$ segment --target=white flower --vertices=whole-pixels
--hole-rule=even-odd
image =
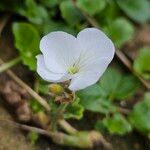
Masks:
[[[95,28],[87,28],[83,30],[75,37],[67,33],[60,31],[52,32],[42,38],[40,42],[40,50],[43,53],[37,56],[37,71],[40,76],[45,80],[51,82],[65,82],[63,81],[71,80],[69,88],[70,90],[75,91],[85,88],[97,82],[101,75],[102,75],[113,58],[115,49],[113,44],[111,40],[101,31]]]

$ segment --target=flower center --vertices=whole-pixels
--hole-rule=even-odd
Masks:
[[[77,73],[78,72],[78,68],[74,66],[71,66],[70,68],[69,66],[68,73],[73,74]]]

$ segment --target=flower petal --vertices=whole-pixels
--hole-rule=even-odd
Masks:
[[[77,40],[79,41],[83,51],[83,55],[87,55],[88,58],[94,60],[92,59],[96,59],[104,57],[110,58],[108,59],[111,61],[114,55],[115,49],[115,48],[111,40],[101,31],[95,28],[87,28],[83,30],[77,35]]]
[[[69,66],[74,64],[77,59],[78,58],[80,54],[80,50],[79,45],[77,39],[73,36],[67,33],[60,31],[56,31],[58,32],[52,32],[42,38],[40,42],[40,48],[43,54],[45,62],[45,64],[50,71],[58,73],[62,73],[66,72]]]
[[[106,69],[110,61],[108,58],[102,58],[98,59],[94,61],[92,61],[94,62],[88,65],[83,68],[82,69],[78,74],[78,75],[73,78],[69,87],[69,89],[73,91],[77,91],[85,88],[97,82],[102,75]]]
[[[67,78],[69,77],[63,74],[54,73],[50,71],[46,68],[43,55],[38,55],[37,58],[37,71],[40,76],[45,80],[49,82],[62,82],[67,80],[71,78]]]

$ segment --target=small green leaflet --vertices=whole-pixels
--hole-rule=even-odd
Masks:
[[[134,62],[134,65],[133,66],[135,71],[145,78],[148,79],[150,79],[150,48],[146,47],[142,48],[138,51],[140,51],[138,56],[137,57]]]
[[[85,89],[78,92],[77,95],[79,96],[80,100],[80,104],[86,109],[94,112],[98,112],[106,114],[109,112],[113,112],[117,109],[116,108],[111,102],[104,98],[102,98],[103,94],[103,92],[99,86],[100,85],[94,84],[96,85],[93,85]]]
[[[73,103],[68,106],[64,115],[65,119],[72,119],[70,118],[75,119],[77,119],[78,120],[82,118],[83,116],[84,109],[82,105],[80,104],[79,103],[80,99],[78,97]]]
[[[87,0],[77,0],[77,2],[76,2],[78,7],[84,11],[91,15],[94,15],[99,13],[105,8],[106,4],[106,0],[93,0],[95,1]]]
[[[65,0],[67,1],[63,1],[60,5],[61,14],[62,16],[70,26],[73,26],[77,24],[82,20],[83,16],[81,14],[73,4],[73,2],[69,0]]]
[[[105,127],[102,121],[102,119],[99,119],[95,124],[94,128],[96,129],[94,130],[98,130],[100,133],[104,133],[104,134],[108,132],[107,129],[107,127]]]
[[[132,127],[131,126],[125,118],[119,113],[115,113],[112,117],[104,118],[103,121],[104,126],[106,127],[111,134],[116,134],[123,135],[132,131]]]
[[[112,22],[108,24],[108,25],[103,28],[103,29],[106,33],[112,40],[115,44],[116,47],[119,48],[126,42],[132,39],[132,38],[134,34],[134,28],[132,24],[126,19],[122,17],[123,18],[118,18]]]
[[[146,22],[150,21],[150,1],[146,0],[131,0],[133,1],[129,0],[117,0],[117,2],[119,6],[130,18],[139,23],[146,23]]]
[[[22,8],[18,10],[19,14],[21,14],[21,15],[26,17],[29,21],[35,24],[38,24],[39,25],[44,23],[47,22],[49,17],[48,18],[48,13],[46,9],[47,8],[45,8],[38,4],[33,0],[25,0],[25,8]]]
[[[49,32],[58,31],[64,31],[74,35],[76,32],[75,33],[74,29],[71,28],[71,27],[64,23],[60,22],[56,21],[58,22],[55,22],[51,20],[50,20],[48,24],[46,24],[43,26],[43,30],[44,34],[48,34]]]
[[[29,132],[27,136],[28,140],[30,140],[31,144],[34,145],[37,141],[39,138],[39,134],[36,132],[30,131],[32,132]]]
[[[121,75],[117,70],[113,69],[109,69],[111,68],[107,69],[103,76],[101,78],[99,84],[102,90],[104,91],[105,95],[107,95],[107,98],[112,100],[116,99],[121,100],[128,98],[130,96],[132,96],[139,86],[140,83],[139,82],[134,76],[128,75]]]
[[[130,113],[129,118],[130,123],[138,130],[143,133],[148,135],[149,133],[150,135],[150,92],[146,93],[144,96],[144,100],[140,102],[135,105],[132,112]]]
[[[26,23],[23,22],[19,23],[14,23],[13,26],[13,32],[15,39],[15,46],[19,51],[21,57],[24,64],[28,66],[31,70],[36,70],[36,55],[40,53],[39,48],[40,37],[38,32],[34,26],[29,23]]]
[[[29,101],[29,105],[33,112],[33,113],[37,113],[43,111],[44,111],[44,109],[36,100],[32,99]]]

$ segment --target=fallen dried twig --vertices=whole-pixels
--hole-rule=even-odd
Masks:
[[[105,140],[101,134],[95,131],[86,132],[78,131],[77,134],[72,135],[68,135],[61,132],[52,132],[38,128],[22,124],[18,123],[17,123],[13,121],[2,119],[0,119],[0,121],[6,122],[12,125],[21,129],[34,132],[50,137],[56,143],[61,144],[59,145],[64,145],[73,146],[81,148],[93,148],[97,147],[101,148],[102,147],[106,149],[111,150],[112,148],[112,146]]]

